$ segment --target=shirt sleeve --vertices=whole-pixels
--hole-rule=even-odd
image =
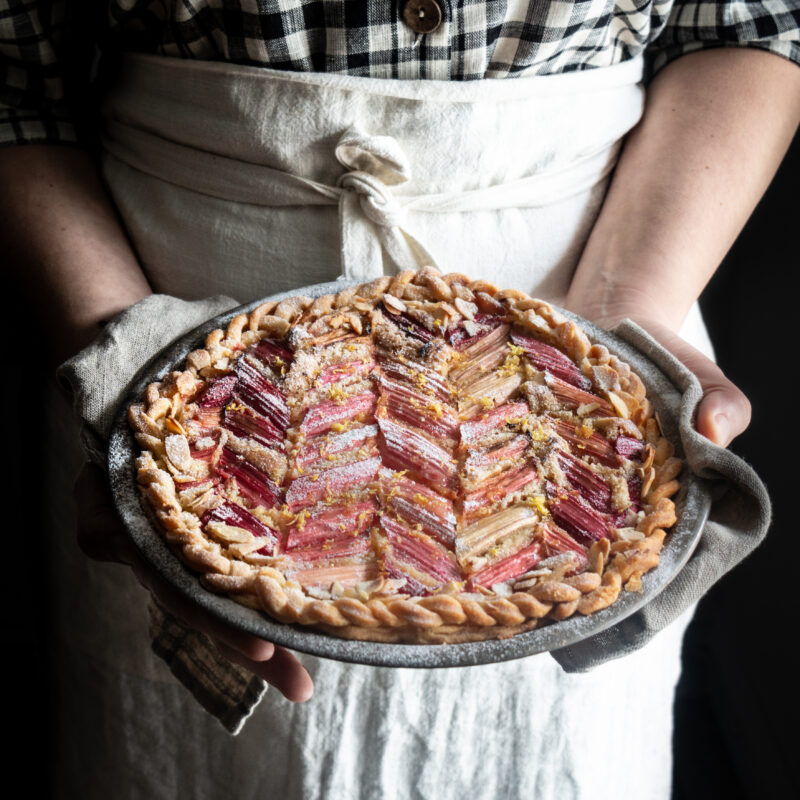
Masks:
[[[77,65],[81,59],[75,59],[78,41],[69,35],[67,22],[70,17],[70,7],[67,0],[0,0],[0,145],[31,143],[80,143],[82,138],[75,104],[68,103],[65,88],[73,84]]]
[[[769,0],[762,2],[735,0],[727,2],[707,2],[703,0],[677,0],[674,4],[664,29],[648,50],[648,67],[651,76],[668,63],[681,55],[707,48],[738,46],[752,47],[769,51],[800,64],[800,0]]]

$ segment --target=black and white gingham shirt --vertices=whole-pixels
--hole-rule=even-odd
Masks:
[[[129,50],[298,71],[329,72],[390,79],[468,80],[550,74],[609,66],[645,52],[651,73],[679,55],[706,47],[747,46],[768,50],[800,63],[800,0],[770,0],[763,2],[684,0],[437,0],[444,20],[433,34],[416,35],[403,20],[404,0],[111,0],[89,3],[83,0],[0,0],[0,143],[77,141],[76,124],[86,97],[86,79],[98,43],[104,51]]]

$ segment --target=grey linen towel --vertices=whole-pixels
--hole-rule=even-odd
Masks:
[[[625,320],[614,332],[653,361],[670,379],[681,394],[679,431],[688,464],[699,476],[716,481],[715,498],[707,524],[694,554],[665,592],[619,624],[580,643],[551,653],[567,672],[581,672],[637,650],[699,599],[715,582],[753,550],[765,536],[770,518],[770,504],[766,490],[754,471],[739,457],[714,445],[694,431],[692,424],[702,391],[696,377],[637,325]],[[166,344],[213,316],[237,305],[232,299],[221,297],[191,302],[154,294],[119,315],[95,342],[58,369],[58,376],[73,392],[75,410],[83,425],[83,441],[90,457],[105,467],[105,444],[117,406],[136,371]],[[186,629],[155,602],[150,608],[153,649],[202,706],[233,734],[238,732],[263,695],[267,684],[221,658],[206,636]]]
[[[137,372],[149,359],[176,339],[217,315],[237,306],[236,300],[222,296],[195,301],[186,301],[163,295],[151,295],[123,312],[111,321],[93,343],[58,368],[57,377],[73,397],[74,408],[81,424],[81,439],[88,458],[106,470],[107,440],[120,400],[127,395],[127,387]],[[150,601],[149,612],[152,649],[166,664],[174,676],[188,689],[198,702],[232,734],[238,733],[267,689],[267,684],[245,669],[227,662],[204,634],[186,628],[154,600]]]
[[[765,486],[750,466],[734,453],[713,444],[693,428],[694,417],[703,393],[697,377],[641,328],[629,320],[624,320],[612,332],[629,343],[655,363],[680,391],[679,434],[688,466],[699,476],[714,481],[712,507],[697,548],[688,562],[664,591],[642,609],[611,628],[571,646],[552,652],[553,656],[566,672],[583,672],[612,659],[621,657],[643,646],[656,634],[702,597],[720,578],[754,550],[765,536],[771,520],[771,505]]]

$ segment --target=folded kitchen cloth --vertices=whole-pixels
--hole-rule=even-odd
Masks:
[[[765,536],[771,520],[771,505],[765,486],[750,466],[734,453],[715,445],[695,431],[693,424],[696,410],[703,394],[697,377],[641,328],[629,320],[625,320],[612,331],[657,365],[681,393],[678,430],[686,461],[694,473],[713,482],[713,500],[707,523],[694,553],[665,591],[637,612],[610,628],[578,643],[552,652],[553,656],[566,672],[583,672],[612,659],[621,657],[643,646],[656,634],[697,601],[724,575],[755,549]]]
[[[176,339],[217,315],[237,306],[236,300],[221,296],[191,302],[164,295],[151,295],[123,312],[111,321],[93,343],[57,369],[57,378],[72,395],[75,411],[81,423],[81,438],[87,457],[106,470],[107,440],[119,402],[126,396],[128,386],[137,372],[149,359]],[[204,634],[186,628],[155,601],[151,599],[149,611],[149,628],[153,651],[164,660],[172,673],[191,693],[199,703],[231,733],[238,733],[266,690],[267,684],[248,671],[227,661]]]
[[[737,456],[714,445],[694,431],[691,423],[703,392],[695,376],[639,327],[625,320],[614,332],[656,364],[675,385],[671,386],[660,379],[664,391],[680,394],[680,418],[676,422],[689,467],[699,475],[717,482],[717,490],[710,516],[696,551],[667,590],[634,615],[611,628],[577,644],[551,653],[567,672],[582,672],[638,649],[701,597],[718,579],[751,552],[764,537],[770,519],[770,504],[765,488],[751,468]],[[73,391],[76,412],[83,422],[83,439],[90,457],[104,464],[104,444],[118,403],[136,370],[171,340],[236,303],[227,298],[188,302],[165,296],[151,296],[118,316],[95,342],[59,369],[59,376]],[[267,688],[263,682],[221,658],[206,636],[186,629],[158,605],[151,606],[152,647],[199,702],[233,734],[239,731]],[[170,332],[163,334],[163,320],[171,320]]]

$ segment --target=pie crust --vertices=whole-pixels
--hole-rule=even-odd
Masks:
[[[424,267],[312,300],[301,296],[264,304],[208,335],[204,348],[190,353],[183,368],[146,387],[144,401],[129,408],[129,420],[142,451],[136,462],[138,483],[168,542],[209,588],[285,623],[300,623],[341,637],[386,642],[445,643],[505,638],[541,625],[606,608],[625,590],[641,592],[641,577],[658,563],[666,532],[676,521],[673,500],[682,463],[661,431],[641,379],[623,362],[545,302],[460,275]]]

